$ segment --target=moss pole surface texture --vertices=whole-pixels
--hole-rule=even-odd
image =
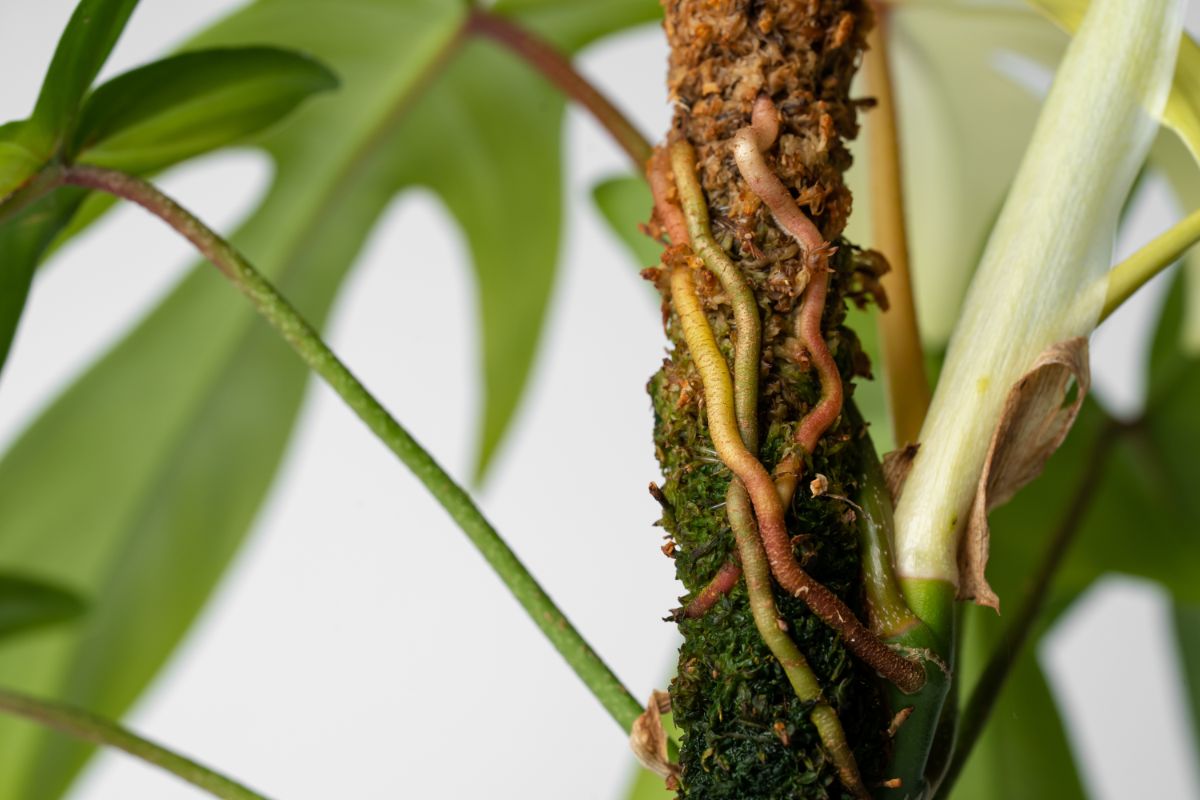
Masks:
[[[742,180],[733,157],[734,134],[749,124],[757,96],[767,94],[780,110],[782,125],[778,142],[767,154],[768,162],[827,240],[836,244],[822,329],[850,398],[853,378],[870,372],[855,335],[843,326],[847,300],[864,301],[879,262],[840,238],[852,205],[842,177],[851,160],[844,141],[857,133],[857,109],[848,92],[872,18],[861,0],[665,0],[665,25],[671,49],[669,87],[677,109],[669,139],[693,145],[715,239],[733,258],[752,286],[762,318],[763,339],[758,420],[764,439],[758,455],[768,470],[795,452],[804,462],[804,477],[788,509],[787,525],[797,561],[863,618],[862,583],[853,506],[842,498],[856,497],[861,469],[854,440],[866,434],[843,413],[809,453],[795,451],[794,428],[821,397],[821,383],[795,331],[795,314],[809,279],[801,250]],[[701,617],[679,621],[684,640],[671,692],[675,722],[682,729],[680,798],[848,798],[810,720],[812,704],[801,702],[756,630],[743,581]],[[736,546],[724,503],[731,476],[714,451],[705,420],[703,390],[666,291],[663,314],[672,350],[649,386],[655,409],[655,445],[665,480],[663,525],[673,541],[677,574],[692,598],[734,557]],[[888,715],[875,676],[849,655],[836,635],[796,599],[776,588],[776,602],[786,627],[823,685],[824,698],[837,711],[866,782],[880,780]],[[731,365],[738,334],[730,301],[710,272],[696,272],[698,293],[721,350]],[[815,497],[808,484],[821,473],[829,486]],[[648,272],[665,289],[665,271]]]

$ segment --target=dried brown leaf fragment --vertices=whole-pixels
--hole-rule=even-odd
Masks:
[[[959,552],[959,598],[999,610],[999,599],[985,578],[990,539],[987,516],[990,511],[1012,498],[1017,491],[1039,475],[1050,457],[1062,443],[1078,414],[1090,385],[1087,339],[1078,337],[1051,345],[1010,390],[991,441]]]
[[[679,765],[671,762],[668,753],[668,737],[662,722],[662,714],[669,713],[671,706],[670,698],[667,692],[654,690],[643,714],[635,721],[631,731],[630,746],[635,756],[644,767],[664,778],[668,789],[674,789],[678,785]]]

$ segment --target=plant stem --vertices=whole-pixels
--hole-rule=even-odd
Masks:
[[[653,150],[652,145],[623,113],[574,68],[570,60],[552,45],[503,17],[476,6],[471,11],[466,26],[467,31],[493,40],[521,58],[569,97],[589,111],[629,156],[639,174],[643,172]]]
[[[94,167],[75,166],[66,168],[62,176],[64,183],[102,191],[138,204],[162,220],[187,239],[245,295],[265,320],[282,335],[302,359],[335,391],[378,438],[413,472],[473,543],[536,624],[621,727],[628,731],[644,709],[574,628],[477,507],[471,498],[385,409],[334,354],[315,331],[275,288],[233,247],[186,210],[149,183],[130,175]]]
[[[1021,654],[1040,616],[1054,578],[1069,547],[1077,535],[1103,473],[1121,423],[1111,421],[1100,430],[1087,462],[1087,467],[1055,532],[1048,543],[1035,572],[1028,581],[1021,605],[994,648],[987,664],[976,684],[961,716],[953,755],[937,794],[939,798],[947,797],[984,729],[1009,673]]]
[[[115,723],[87,712],[54,702],[39,699],[0,688],[0,711],[32,722],[83,741],[120,750],[147,763],[158,767],[206,791],[216,797],[228,800],[267,800],[264,796],[189,759],[143,738]]]
[[[869,113],[866,128],[869,150],[871,207],[875,245],[886,257],[892,269],[881,278],[889,306],[879,316],[885,379],[897,447],[917,442],[931,396],[920,339],[911,280],[897,119],[887,45],[889,9],[876,7],[876,24],[868,35],[868,48],[863,67],[868,92],[875,97],[876,107]]]
[[[907,605],[895,574],[891,540],[892,532],[892,502],[873,443],[869,434],[864,431],[858,442],[862,471],[862,485],[857,499],[863,512],[857,516],[864,585],[870,627],[873,633],[884,639],[900,636],[923,623]],[[852,401],[847,407],[857,430],[866,428],[856,407]]]
[[[1104,320],[1146,283],[1173,263],[1200,240],[1200,210],[1194,212],[1112,269],[1107,276],[1107,291],[1100,319]]]

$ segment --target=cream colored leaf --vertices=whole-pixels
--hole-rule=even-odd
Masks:
[[[1051,346],[1037,360],[1034,365],[1010,390],[991,441],[959,552],[959,597],[999,610],[999,600],[985,578],[990,538],[988,513],[1011,498],[1021,488],[1039,475],[1050,457],[1060,446],[1077,416],[1090,385],[1087,339],[1078,337]],[[1077,388],[1073,398],[1069,396],[1072,384]]]

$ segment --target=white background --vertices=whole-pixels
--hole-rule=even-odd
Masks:
[[[247,545],[186,643],[127,720],[134,728],[227,771],[275,798],[616,798],[632,773],[623,736],[538,634],[478,555],[416,483],[323,386],[310,391],[288,457]],[[667,676],[676,642],[670,626],[658,621],[677,595],[670,562],[658,554],[659,534],[645,484],[658,475],[651,451],[649,403],[642,387],[663,354],[657,305],[585,199],[595,180],[626,169],[626,161],[589,119],[572,110],[567,121],[568,215],[564,262],[532,387],[480,500],[486,512],[550,592],[639,697]],[[381,220],[338,303],[328,334],[334,348],[455,476],[468,476],[478,389],[473,288],[461,243],[439,205],[423,194],[400,197]],[[1163,596],[1148,584],[1115,578],[1105,582],[1066,619],[1039,654],[1061,696],[1087,787],[1096,798],[1200,798],[1200,783]],[[0,389],[0,450],[89,361],[106,349],[179,278],[193,256],[171,233],[128,207],[71,245],[40,274]],[[0,121],[26,116],[72,1],[0,0]],[[667,127],[662,33],[651,27],[586,51],[581,67],[655,136]],[[219,230],[230,230],[252,208],[270,175],[256,153],[232,153],[195,162],[164,177],[163,186]],[[105,73],[113,74],[161,54],[203,23],[238,5],[234,0],[146,0],[136,14]],[[1117,410],[1136,408],[1141,390],[1134,376],[1154,298],[1147,296],[1096,336],[1097,391]],[[121,755],[105,754],[94,762],[73,795],[76,800],[180,799],[206,796]],[[1174,214],[1160,188],[1151,185],[1120,245],[1126,251],[1166,226]],[[444,302],[423,306],[405,296],[405,284],[416,270]],[[1114,659],[1104,631],[1119,625],[1125,653],[1141,653],[1139,661]],[[1108,686],[1135,681],[1138,694],[1114,693]]]

